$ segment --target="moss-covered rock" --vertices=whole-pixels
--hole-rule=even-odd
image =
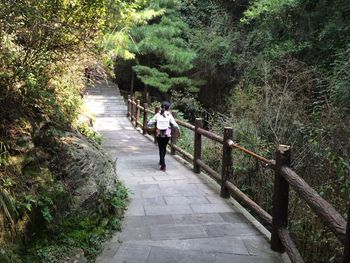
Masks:
[[[64,175],[64,180],[73,196],[73,209],[76,209],[80,207],[89,207],[94,203],[94,199],[100,191],[110,193],[115,190],[117,178],[115,163],[107,153],[96,143],[91,142],[87,139],[77,133],[67,132],[63,137],[59,138],[59,141],[63,150],[60,160],[62,162],[61,171]]]

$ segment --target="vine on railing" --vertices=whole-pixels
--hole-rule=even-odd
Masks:
[[[277,252],[286,252],[293,263],[304,262],[291,237],[287,228],[288,224],[289,187],[292,187],[298,194],[309,206],[312,210],[337,237],[344,246],[343,263],[350,263],[350,209],[349,209],[347,222],[333,206],[325,200],[299,176],[289,167],[291,162],[291,150],[289,146],[281,145],[277,148],[275,155],[276,160],[269,160],[241,146],[233,141],[233,129],[230,127],[225,127],[223,137],[203,129],[203,119],[197,118],[194,126],[181,120],[175,119],[180,126],[194,131],[194,151],[193,156],[176,145],[176,138],[173,137],[170,144],[171,150],[171,154],[179,153],[187,159],[193,161],[193,169],[196,174],[203,170],[221,185],[220,197],[228,198],[232,195],[241,204],[252,211],[263,223],[271,228],[271,249]],[[233,178],[232,149],[238,150],[264,163],[265,167],[273,169],[275,173],[272,216],[247,196],[234,185]],[[203,162],[201,158],[202,142],[202,136],[210,139],[221,144],[223,148],[222,165],[221,175],[215,171]],[[157,107],[154,112],[148,109],[148,105],[140,106],[140,100],[135,101],[129,94],[128,99],[128,111],[127,115],[136,126],[141,128],[146,135],[148,114],[155,114],[160,110]],[[143,123],[140,123],[140,112],[143,111]],[[176,118],[176,113],[172,114]]]

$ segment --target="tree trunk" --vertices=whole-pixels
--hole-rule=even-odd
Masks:
[[[130,92],[131,96],[133,96],[134,86],[135,77],[135,73],[131,68],[131,77]]]
[[[150,103],[149,98],[149,96],[148,85],[144,85],[144,96],[146,103]]]

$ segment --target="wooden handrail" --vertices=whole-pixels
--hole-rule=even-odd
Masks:
[[[224,138],[213,133],[202,128],[200,128],[196,131],[199,133],[207,138],[208,138],[215,141],[220,143],[223,144],[224,139],[222,139]]]
[[[304,261],[303,259],[291,238],[287,229],[283,228],[279,228],[278,231],[278,235],[281,241],[282,242],[287,253],[292,262],[304,263]]]
[[[142,128],[143,132],[143,135],[146,135],[147,133],[147,129],[148,115],[147,111],[148,105],[147,103],[144,103],[143,110],[143,124]]]
[[[231,193],[229,189],[226,185],[225,183],[231,181],[233,184],[233,163],[232,152],[232,148],[227,145],[226,143],[221,143],[223,144],[222,149],[222,158],[221,181],[221,185],[220,196],[223,198],[229,198],[231,197]],[[230,127],[224,127],[223,138],[223,142],[233,139],[233,129]]]
[[[196,161],[197,163],[200,167],[201,168],[205,171],[214,179],[219,183],[221,183],[221,175],[204,163],[202,160],[199,159]]]
[[[127,117],[130,117],[131,113],[131,108],[130,110],[131,104],[130,106],[131,99],[131,95],[128,95],[127,104]]]
[[[155,112],[149,109],[146,109],[147,113],[154,114]]]
[[[342,242],[344,242],[345,235],[346,229],[346,222],[344,218],[338,213],[334,207],[325,200],[311,187],[289,167],[283,166],[281,169],[281,174],[289,184],[302,198],[316,214],[320,218],[323,220],[323,221],[338,238]]]
[[[143,127],[143,123],[142,123],[138,121],[136,122],[139,127]]]
[[[247,196],[241,191],[232,183],[230,181],[226,181],[225,183],[226,187],[230,190],[234,197],[255,213],[264,223],[268,225],[272,225],[272,218],[270,214],[269,214],[257,204]]]
[[[227,142],[230,147],[237,149],[245,153],[262,162],[266,164],[266,166],[274,167],[275,163],[273,160],[269,160],[247,149],[242,146],[241,146],[237,143],[233,142],[232,140],[228,140],[228,142]]]
[[[271,225],[272,223],[272,218],[270,214],[269,214],[262,208],[252,200],[248,197],[233,184],[231,182],[227,181],[225,183],[226,186],[230,191],[233,196],[247,207],[248,207],[267,225]],[[215,171],[207,165],[201,160],[197,160],[197,164],[204,170],[214,179],[219,183],[221,183],[221,175]]]
[[[195,126],[181,120],[177,119],[175,119],[177,123],[181,126],[189,129],[193,131],[195,131]]]
[[[170,140],[170,142],[171,154],[174,155],[176,154],[176,149],[174,148],[175,144],[176,146],[177,136],[172,136]],[[178,134],[178,132],[177,128],[174,127],[176,126],[172,126],[171,129],[171,134],[176,135],[174,134]],[[172,112],[173,117],[176,118],[178,113],[176,112]]]
[[[200,118],[196,118],[195,123],[194,143],[194,154],[193,171],[196,173],[200,173],[200,168],[198,164],[197,165],[197,160],[201,159],[202,139],[202,138],[201,134],[197,131],[203,127],[203,120]]]
[[[136,128],[139,126],[141,126],[139,121],[140,119],[140,102],[139,98],[136,102],[136,111],[135,124]]]
[[[276,168],[279,168],[275,172],[273,189],[272,202],[272,217],[271,240],[271,249],[277,252],[284,253],[286,249],[282,241],[279,236],[278,231],[281,228],[288,228],[288,217],[289,195],[289,186],[288,182],[284,179],[280,172],[280,167],[284,166],[289,166],[291,162],[291,148],[288,146],[284,146],[280,145],[276,151],[275,155],[276,161]]]
[[[142,111],[144,111],[144,107],[140,106],[142,105],[137,105],[137,108],[141,110]]]
[[[290,185],[308,205],[317,216],[322,220],[344,245],[344,250],[343,263],[348,263],[350,259],[350,207],[349,210],[349,217],[347,222],[335,208],[325,200],[309,185],[289,167],[290,161],[290,153],[286,156],[276,154],[276,160],[270,160],[247,149],[232,140],[226,137],[225,138],[207,130],[203,129],[201,125],[195,126],[179,119],[175,119],[179,125],[195,132],[195,137],[199,146],[195,147],[195,156],[193,156],[176,145],[176,140],[171,143],[172,153],[178,152],[194,163],[195,171],[200,172],[201,168],[217,182],[222,185],[222,189],[229,191],[232,196],[249,209],[266,225],[272,226],[272,248],[277,251],[281,252],[286,251],[293,263],[300,263],[304,262],[289,234],[287,228],[288,196],[288,188]],[[232,166],[232,161],[228,158],[232,158],[230,151],[224,150],[222,159],[226,158],[225,168],[221,175],[206,164],[201,159],[200,135],[222,144],[224,149],[227,147],[238,150],[262,162],[265,166],[275,170],[275,183],[274,204],[273,217],[236,187],[230,180],[226,180],[226,172],[230,177]],[[128,109],[127,113],[132,121],[136,120],[136,125],[141,126],[145,130],[147,119],[147,113],[154,114],[158,112],[160,108],[156,108],[154,112],[147,108],[147,104],[143,107],[138,103],[129,95],[127,100],[128,104]],[[144,112],[145,119],[142,125],[138,120],[140,110]]]
[[[190,154],[185,151],[176,145],[173,146],[175,150],[183,155],[188,159],[192,161],[194,160],[194,159],[193,155]]]

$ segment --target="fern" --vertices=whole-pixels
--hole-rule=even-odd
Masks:
[[[16,209],[14,204],[12,198],[6,189],[1,189],[0,187],[0,210],[2,214],[4,214],[6,219],[13,225],[14,223],[14,217],[16,213]]]

